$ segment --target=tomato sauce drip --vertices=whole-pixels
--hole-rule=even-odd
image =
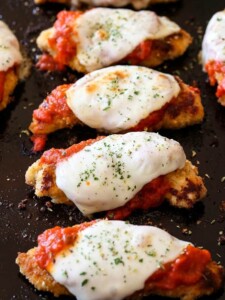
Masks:
[[[179,286],[185,285],[191,285],[200,281],[203,276],[207,264],[211,261],[211,254],[206,250],[199,249],[189,245],[185,250],[183,254],[179,255],[174,261],[167,263],[149,277],[145,283],[148,287],[149,284],[153,289],[172,290]],[[46,231],[38,237],[38,246],[35,252],[35,258],[40,268],[47,269],[50,263],[54,263],[54,259],[62,250],[66,250],[75,243],[79,232],[93,225],[96,221],[95,219],[94,221],[81,224],[66,228],[62,228],[58,226],[55,227]]]
[[[35,252],[35,258],[39,266],[44,269],[52,262],[54,262],[54,258],[60,251],[65,250],[70,246],[73,245],[76,240],[77,236],[79,232],[94,224],[97,220],[90,222],[86,222],[82,224],[71,227],[63,228],[57,226],[51,229],[46,230],[45,232],[38,236],[38,246]]]
[[[205,66],[205,68],[208,74],[210,82],[210,83],[213,87],[217,82],[218,81],[216,78],[216,73],[219,73],[217,74],[223,78],[218,82],[217,92],[216,90],[216,96],[219,98],[224,96],[225,94],[225,64],[224,62],[216,61],[209,61]]]
[[[119,220],[125,219],[127,217],[134,211],[138,209],[142,209],[145,210],[149,208],[153,208],[158,206],[164,201],[164,197],[165,195],[168,191],[170,187],[164,176],[160,176],[147,184],[129,201],[123,206],[112,210],[108,211],[106,217],[110,219]]]
[[[80,16],[83,13],[79,11],[62,11],[57,14],[57,19],[54,25],[55,32],[53,37],[48,39],[48,42],[50,46],[56,54],[53,58],[58,62],[62,64],[67,65],[70,61],[76,54],[76,43],[74,40],[74,22],[76,18]]]
[[[190,245],[186,249],[184,253],[178,257],[175,261],[166,264],[152,275],[147,281],[148,286],[148,282],[152,285],[157,289],[170,290],[174,289],[180,285],[191,285],[196,283],[201,280],[202,276],[207,264],[211,261],[211,256],[209,251],[203,249],[196,248]]]
[[[72,84],[65,84],[59,86],[50,93],[39,107],[38,109],[34,110],[33,115],[33,119],[37,120],[38,122],[51,123],[52,123],[55,117],[60,118],[67,117],[71,115],[73,115],[73,113],[67,104],[66,99],[66,94],[65,94],[68,89]]]
[[[142,42],[123,60],[129,61],[129,63],[133,65],[138,64],[142,61],[149,57],[151,52],[152,46],[153,41],[151,40],[146,40]]]
[[[0,102],[3,101],[4,92],[4,88],[6,76],[6,72],[4,71],[0,71]]]
[[[40,105],[38,109],[34,110],[33,115],[33,119],[37,121],[38,122],[37,128],[42,126],[43,125],[38,123],[42,123],[48,123],[49,124],[54,122],[54,118],[62,119],[60,118],[70,117],[70,115],[73,119],[73,112],[72,112],[67,104],[66,100],[65,93],[67,90],[71,85],[72,84],[67,84],[59,86],[54,90],[52,91],[50,95],[48,95],[41,105]],[[33,150],[35,152],[41,151],[44,149],[47,139],[47,135],[43,134],[35,134],[35,131],[34,134],[31,138],[32,142],[34,143]]]
[[[35,152],[38,152],[43,150],[45,147],[45,146],[47,139],[47,135],[43,134],[38,134],[40,135],[34,135],[31,137],[31,141],[32,141],[34,145],[33,144],[33,149],[31,149]]]
[[[45,151],[40,159],[41,164],[42,163],[49,164],[55,164],[64,159],[72,155],[73,154],[78,152],[85,148],[87,146],[91,145],[100,140],[104,138],[104,136],[100,136],[95,139],[90,139],[86,141],[83,141],[77,144],[75,144],[70,147],[66,149],[57,149],[53,148],[47,151]]]
[[[42,54],[44,55],[41,55],[37,63],[36,62],[36,67],[43,71],[64,71],[65,69],[65,65],[61,63],[56,61],[51,55],[47,54]]]

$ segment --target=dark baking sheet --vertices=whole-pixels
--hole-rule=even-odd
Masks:
[[[198,164],[200,173],[204,178],[209,193],[202,203],[198,203],[195,208],[189,211],[174,209],[165,204],[158,209],[150,210],[144,214],[136,213],[129,220],[136,224],[154,224],[166,229],[172,234],[179,238],[191,241],[196,245],[205,247],[211,251],[214,260],[219,261],[225,266],[225,246],[217,244],[223,242],[223,234],[225,230],[224,214],[225,206],[225,182],[220,181],[225,175],[225,109],[217,104],[214,94],[214,89],[208,86],[206,75],[202,73],[197,57],[201,43],[202,35],[208,20],[213,13],[224,8],[223,1],[219,0],[210,1],[202,0],[185,0],[172,4],[151,7],[159,13],[169,17],[176,21],[193,35],[194,39],[192,46],[183,57],[162,66],[160,70],[180,75],[185,81],[191,84],[195,83],[201,88],[206,114],[204,124],[173,132],[160,132],[167,136],[178,140],[186,150],[187,156],[194,163]],[[70,71],[63,74],[50,74],[39,72],[32,66],[30,75],[27,80],[19,84],[14,94],[14,100],[7,109],[0,113],[0,299],[55,299],[51,295],[37,291],[19,274],[18,269],[14,262],[18,251],[25,251],[35,245],[37,235],[47,228],[57,225],[67,226],[85,221],[76,208],[68,208],[64,206],[53,206],[47,199],[37,200],[30,187],[26,186],[24,182],[24,176],[26,169],[40,156],[31,154],[31,144],[25,132],[31,119],[32,111],[53,88],[63,82],[72,82],[80,75]],[[34,62],[38,53],[35,43],[35,39],[40,31],[52,24],[56,13],[65,7],[58,5],[49,5],[38,7],[33,4],[33,0],[7,0],[0,2],[0,16],[15,32],[28,56]],[[68,147],[71,143],[96,136],[96,131],[78,127],[71,131],[64,130],[51,135],[47,147]],[[225,299],[224,290],[217,294],[204,299]],[[163,299],[154,296],[153,299]]]

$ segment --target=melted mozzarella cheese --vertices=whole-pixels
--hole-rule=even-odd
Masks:
[[[185,162],[185,155],[183,150],[179,143],[173,140],[170,140],[155,133],[141,132],[132,132],[124,135],[111,135],[85,148],[79,152],[72,155],[65,160],[58,163],[56,167],[56,183],[59,189],[63,191],[70,200],[74,202],[81,212],[85,215],[101,211],[113,209],[117,207],[121,207],[136,195],[141,190],[143,186],[161,175],[164,175],[184,166]]]
[[[22,56],[20,52],[18,40],[6,24],[2,21],[0,21],[0,71],[7,71],[8,69],[16,64],[20,64],[22,61]]]
[[[75,20],[75,26],[76,36],[74,37],[77,41],[77,58],[81,65],[85,66],[86,70],[89,72],[120,61],[133,51],[139,44],[147,39],[161,39],[166,37],[179,31],[181,29],[178,25],[164,17],[158,17],[154,12],[148,11],[144,11],[136,12],[131,10],[125,9],[96,8],[88,11]]]
[[[180,90],[179,85],[173,76],[142,67],[130,66],[116,66],[92,72],[76,82],[67,92],[67,104],[78,118],[82,122],[90,127],[114,133],[131,128],[138,124],[142,120],[149,116],[150,113],[160,109],[173,98],[179,94]]]
[[[203,67],[208,61],[212,60],[225,62],[225,10],[215,13],[208,24],[204,37],[202,47],[202,55]]]
[[[145,282],[161,265],[174,260],[182,253],[189,243],[176,239],[163,230],[150,226],[140,226],[127,224],[121,221],[110,221],[104,220],[98,222],[91,226],[80,232],[78,238],[73,246],[57,255],[55,262],[48,270],[55,280],[67,288],[79,300],[120,300],[144,288]]]

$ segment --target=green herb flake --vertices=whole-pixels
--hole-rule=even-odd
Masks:
[[[83,272],[79,274],[82,276],[87,274],[85,273],[87,272]]]
[[[69,277],[68,274],[69,273],[65,270],[63,273],[63,274],[67,279]]]
[[[82,281],[81,286],[85,286],[88,282],[90,280],[86,279]]]
[[[114,261],[116,265],[121,264],[125,265],[124,264],[124,263],[122,259],[118,257],[119,258],[115,258]]]

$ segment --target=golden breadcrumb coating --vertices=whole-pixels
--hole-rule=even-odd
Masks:
[[[217,82],[218,85],[221,84],[224,79],[224,75],[225,76],[223,73],[219,72],[215,72],[215,78]],[[221,96],[219,99],[218,97],[218,102],[223,106],[225,106],[225,95]]]
[[[188,47],[192,42],[192,38],[189,33],[181,29],[178,33],[173,34],[163,39],[155,40],[153,42],[150,54],[145,60],[141,61],[139,65],[149,67],[153,67],[157,66],[161,64],[165,61],[174,59],[184,54]],[[40,49],[44,52],[48,53],[54,57],[56,52],[50,46],[48,41],[54,34],[54,28],[52,27],[41,32],[41,33],[37,39],[37,44]],[[67,64],[70,68],[79,72],[87,73],[86,69],[78,60],[76,56]],[[122,62],[126,63],[130,62],[123,59]],[[121,63],[119,60],[117,64]]]
[[[213,293],[218,290],[222,286],[223,280],[224,275],[223,268],[213,261],[208,263],[200,281],[195,284],[190,285],[186,286],[182,285],[172,290],[164,290],[156,289],[152,283],[148,281],[143,290],[136,292],[132,295],[126,298],[128,300],[136,300],[141,299],[145,296],[150,295],[155,295],[166,296],[170,297],[179,298],[183,300],[193,300],[198,298],[204,295],[209,295]],[[67,289],[63,286],[55,281],[51,275],[45,270],[41,269],[38,265],[35,259],[34,253],[36,248],[32,248],[26,253],[19,253],[16,262],[19,265],[20,271],[29,281],[37,289],[41,291],[45,291],[53,293],[57,297],[61,295],[70,295]]]
[[[181,29],[180,32],[174,34],[169,36],[164,39],[158,40],[154,40],[150,55],[150,57],[141,62],[141,65],[148,67],[155,67],[161,64],[165,61],[168,60],[172,60],[184,54],[184,53],[192,42],[192,38],[189,33],[185,32],[187,31]]]
[[[171,100],[170,104],[165,110],[163,117],[154,125],[145,129],[152,131],[162,129],[177,129],[192,125],[197,124],[203,121],[204,115],[204,109],[202,105],[201,100],[200,94],[198,90],[184,83],[180,78],[176,77],[181,89],[177,97]],[[65,128],[72,128],[75,124],[81,123],[76,117],[72,111],[66,116],[60,114],[51,112],[46,99],[40,104],[39,108],[45,108],[46,112],[50,111],[52,118],[52,122],[49,122],[33,117],[32,121],[28,129],[34,134],[48,134],[60,129]],[[57,88],[50,93],[50,96],[55,92]]]
[[[59,284],[60,283],[55,282],[51,275],[45,270],[40,268],[37,263],[35,259],[34,252],[35,254],[35,248],[32,248],[34,249],[30,249],[27,253],[19,253],[18,258],[17,256],[16,262],[20,267],[20,272],[34,285],[36,289],[47,292],[50,292],[54,294],[54,296],[67,295],[69,295],[69,293],[66,289],[66,288]]]
[[[176,206],[180,208],[191,208],[195,203],[206,195],[206,189],[203,182],[202,178],[198,176],[198,172],[197,167],[193,166],[190,161],[187,160],[185,164],[184,168],[177,170],[166,175],[166,179],[168,180],[170,187],[169,192],[165,196],[171,205]],[[38,160],[30,166],[27,171],[25,176],[26,178],[26,183],[34,187],[35,193],[38,197],[42,197],[47,196],[52,198],[52,202],[57,203],[72,204],[72,203],[61,190],[57,187],[56,183],[55,172],[55,164],[45,164],[40,162],[42,161]]]
[[[169,183],[170,187],[169,192],[164,196],[171,205],[181,208],[191,208],[199,200],[206,196],[207,191],[202,178],[198,174],[198,168],[191,163],[190,161],[186,160],[185,166],[181,169],[177,169],[176,171],[169,173],[166,177]]]
[[[14,68],[10,68],[7,72],[6,70],[6,75],[4,85],[3,99],[0,99],[0,111],[2,110],[10,103],[11,99],[11,95],[13,92],[19,80],[19,76],[18,76],[16,67],[12,67]]]

